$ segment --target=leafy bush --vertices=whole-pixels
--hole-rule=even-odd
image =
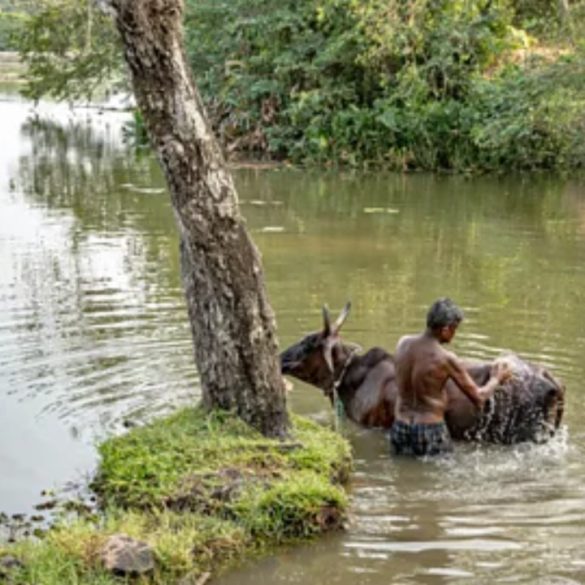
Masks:
[[[185,33],[186,49],[213,125],[228,155],[311,164],[375,165],[400,170],[424,169],[428,170],[469,171],[582,167],[585,137],[581,131],[585,106],[576,79],[582,79],[585,49],[575,41],[585,17],[585,1],[572,2],[569,24],[555,0],[474,0],[186,0]],[[83,0],[40,0],[28,22],[21,49],[29,66],[28,95],[37,98],[44,94],[68,98],[90,95],[97,85],[116,73],[121,60],[112,23]],[[572,44],[531,48],[537,41],[519,26],[552,39],[552,32],[570,28]],[[141,143],[145,135],[137,117],[136,132],[129,131],[129,138]],[[526,57],[541,53],[540,61]]]
[[[477,149],[479,166],[490,170],[507,169],[526,169],[581,168],[585,163],[585,143],[583,139],[585,127],[585,53],[580,52],[569,58],[563,58],[552,64],[536,66],[532,68],[513,68],[494,80],[488,81],[482,80],[476,84],[474,98],[478,105],[479,121],[471,130],[471,138]]]
[[[119,76],[118,70],[121,66],[121,55],[118,40],[110,16],[99,10],[92,0],[37,0],[28,11],[18,42],[19,51],[27,67],[27,84],[23,92],[26,96],[36,100],[46,95],[59,99],[77,100],[91,97],[96,90]]]
[[[284,158],[301,163],[339,163],[351,165],[382,165],[397,169],[466,170],[551,167],[581,165],[580,138],[567,128],[575,128],[584,106],[576,91],[561,89],[566,82],[559,75],[552,95],[546,80],[555,67],[542,65],[531,71],[520,67],[498,69],[499,59],[527,39],[511,26],[518,16],[507,1],[416,0],[410,3],[382,0],[304,0],[292,3],[267,0],[190,3],[186,25],[189,54],[216,129],[226,148],[254,157]]]

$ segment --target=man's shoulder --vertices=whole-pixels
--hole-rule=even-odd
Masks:
[[[441,361],[446,364],[457,367],[461,367],[461,361],[455,353],[441,346]]]
[[[410,335],[405,335],[401,337],[398,341],[396,348],[396,351],[400,351],[405,349],[413,343],[419,336],[415,334],[408,334]]]
[[[408,334],[410,335],[405,335],[399,339],[396,348],[396,356],[403,356],[412,354],[416,355],[424,347],[425,341],[421,334]]]

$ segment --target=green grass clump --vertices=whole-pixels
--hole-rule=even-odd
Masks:
[[[99,473],[93,485],[106,504],[122,507],[156,508],[169,505],[175,497],[186,496],[185,489],[191,486],[196,506],[197,493],[212,491],[217,480],[222,481],[221,473],[253,477],[252,483],[260,478],[267,481],[277,477],[289,477],[298,470],[308,470],[335,483],[341,483],[346,480],[351,460],[347,443],[329,430],[307,420],[294,417],[294,435],[290,442],[283,443],[265,438],[235,416],[221,411],[208,414],[197,408],[183,409],[173,415],[120,437],[110,439],[100,446],[102,461]],[[182,497],[184,507],[190,504]]]
[[[58,528],[50,532],[40,541],[25,540],[4,548],[0,547],[0,557],[5,554],[17,557],[23,564],[23,568],[9,571],[6,582],[21,585],[50,585],[65,584],[88,585],[108,585],[118,582],[96,563],[96,557],[101,536],[95,528],[78,523],[68,526],[68,530]],[[0,582],[4,582],[0,575]]]
[[[348,443],[337,434],[312,422],[295,417],[290,440],[283,442],[264,438],[232,414],[224,412],[207,413],[197,408],[188,408],[124,435],[107,440],[99,448],[102,459],[93,487],[100,498],[104,512],[98,520],[82,519],[54,526],[41,541],[23,541],[0,552],[14,555],[24,563],[24,568],[11,571],[11,582],[26,585],[55,585],[65,583],[84,585],[103,585],[121,582],[102,570],[99,552],[109,535],[122,533],[147,543],[153,548],[157,570],[144,582],[167,583],[188,574],[194,576],[223,567],[246,554],[256,554],[275,545],[307,538],[341,526],[348,499],[341,485],[347,480],[352,462]]]
[[[266,490],[252,490],[238,502],[241,508],[239,516],[252,534],[264,540],[275,542],[281,542],[291,539],[306,538],[329,529],[339,527],[341,518],[338,512],[344,509],[347,503],[345,494],[329,482],[326,478],[311,471],[302,471],[278,482]]]

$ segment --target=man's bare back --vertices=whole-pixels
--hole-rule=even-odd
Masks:
[[[434,337],[428,336],[424,334],[404,337],[399,341],[395,355],[397,383],[400,390],[396,406],[396,418],[407,423],[435,423],[443,421],[447,400],[444,388],[449,375],[449,355]]]
[[[503,366],[494,372],[485,386],[478,387],[455,355],[442,346],[451,341],[464,314],[450,299],[439,299],[431,307],[427,316],[427,329],[419,335],[406,336],[400,339],[395,353],[396,375],[398,394],[395,415],[396,422],[391,432],[392,441],[396,452],[404,452],[416,454],[433,454],[447,450],[449,439],[444,422],[444,415],[447,407],[446,382],[450,377],[479,409],[488,397],[492,395],[497,385],[511,374]],[[416,448],[410,450],[408,442],[413,442]],[[445,445],[432,445],[434,441]]]

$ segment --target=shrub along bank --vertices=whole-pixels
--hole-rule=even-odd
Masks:
[[[184,409],[171,416],[107,441],[100,447],[101,465],[93,486],[100,499],[103,515],[56,524],[40,541],[23,541],[0,549],[0,554],[11,554],[22,564],[9,569],[8,577],[11,583],[43,585],[70,583],[97,585],[119,583],[119,579],[106,571],[101,560],[101,551],[109,536],[121,533],[147,543],[154,552],[155,568],[141,581],[147,583],[171,583],[187,574],[194,579],[208,571],[216,571],[244,555],[257,554],[276,545],[304,539],[341,526],[347,501],[342,485],[347,481],[351,463],[349,444],[335,433],[307,420],[295,417],[293,435],[287,443],[266,439],[229,413],[205,413],[199,409]]]
[[[186,26],[189,54],[216,127],[228,150],[243,151],[250,156],[292,160],[301,163],[339,163],[355,166],[373,165],[402,170],[417,169],[462,171],[579,168],[585,163],[585,50],[579,45],[580,31],[561,22],[556,2],[536,2],[529,8],[524,1],[415,0],[406,3],[399,0],[307,0],[283,2],[279,0],[231,0],[225,2],[192,0]],[[585,7],[574,1],[571,17],[575,24],[581,21]],[[537,43],[550,42],[554,30],[556,51],[543,51]],[[564,30],[564,40],[575,39],[560,50],[560,31]]]
[[[553,0],[248,0],[185,0],[185,40],[188,56],[215,129],[229,156],[310,164],[468,172],[581,168],[585,162],[585,0],[566,2]],[[27,95],[35,99],[45,95],[68,99],[80,99],[122,72],[120,52],[110,19],[86,0],[37,0],[19,35],[19,47],[29,67]],[[144,133],[131,131],[130,136],[138,139]]]

